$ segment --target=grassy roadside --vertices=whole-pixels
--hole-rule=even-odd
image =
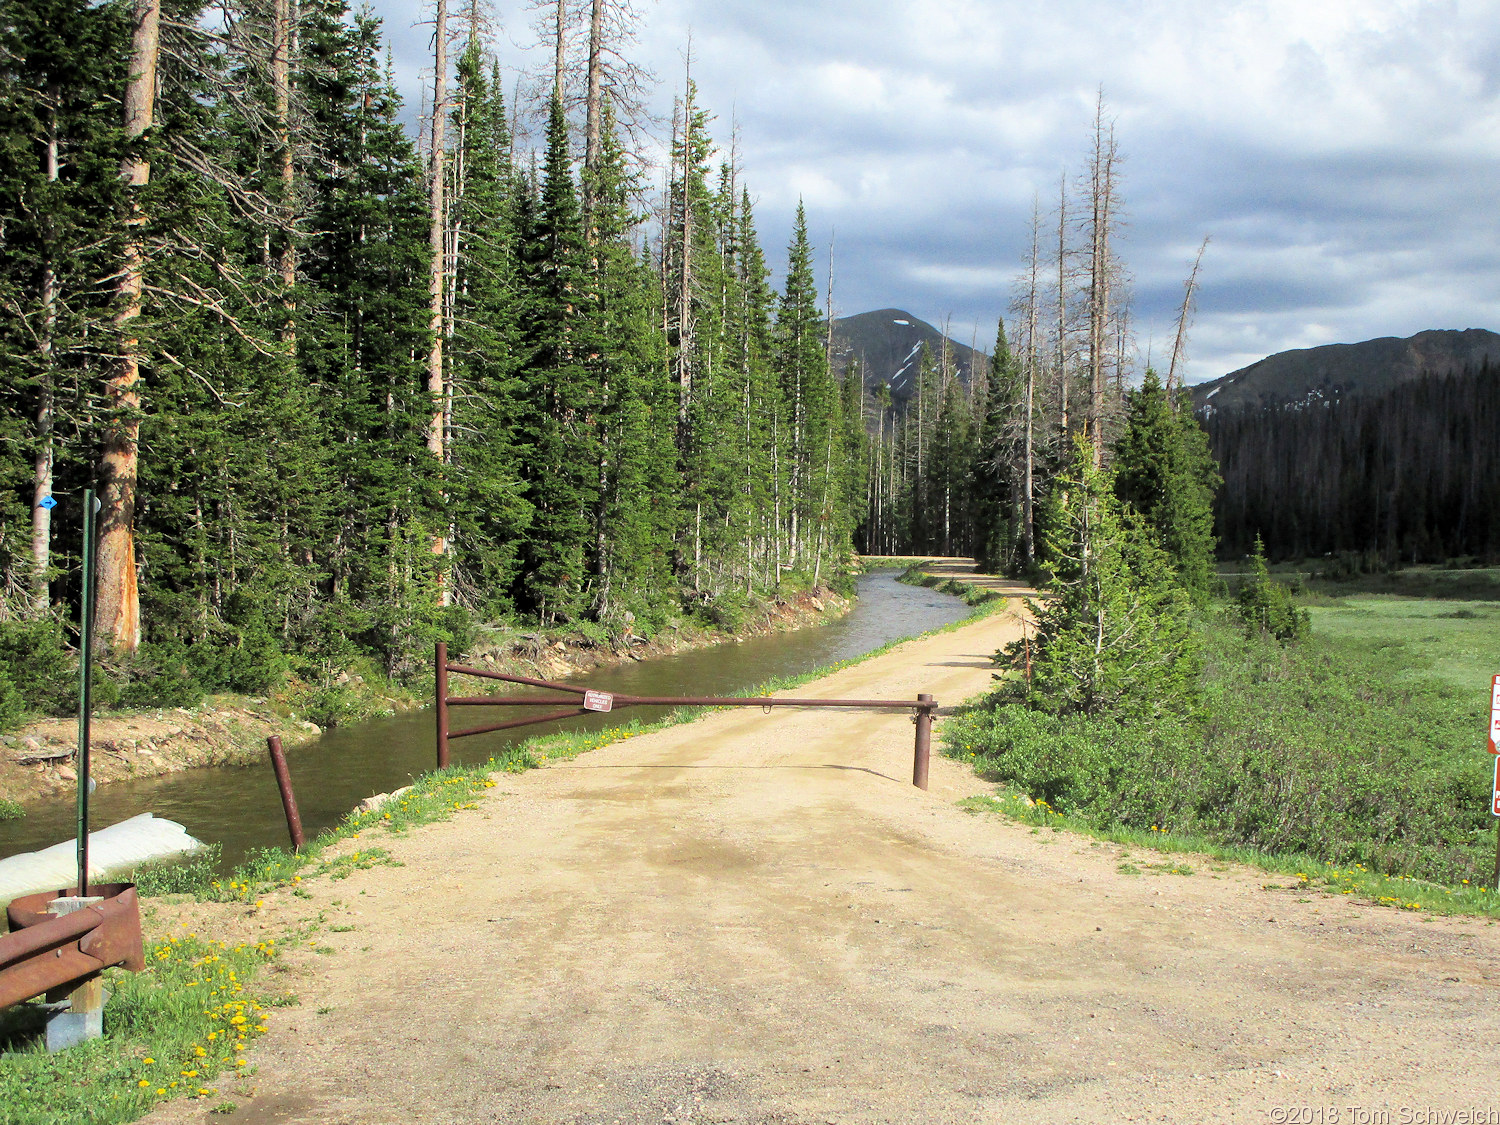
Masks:
[[[948,755],[973,763],[981,775],[1000,784],[997,797],[973,807],[1005,813],[1038,827],[1065,827],[1119,843],[1255,865],[1293,878],[1292,886],[1316,887],[1406,909],[1500,917],[1500,895],[1488,886],[1495,853],[1495,823],[1488,813],[1491,760],[1482,747],[1491,666],[1500,664],[1493,605],[1394,598],[1385,595],[1314,606],[1315,636],[1292,648],[1248,638],[1222,621],[1205,621],[1204,715],[1146,726],[1105,718],[1040,715],[1017,706],[991,707],[978,700],[944,730]]]
[[[1100,827],[1080,817],[1067,815],[1010,787],[999,784],[996,795],[967,798],[958,805],[975,814],[995,814],[1032,827],[1033,831],[1068,831],[1105,842],[1162,854],[1184,856],[1220,869],[1229,864],[1252,867],[1290,880],[1284,883],[1264,883],[1266,890],[1318,891],[1331,895],[1355,895],[1371,904],[1433,915],[1477,916],[1500,920],[1500,897],[1488,887],[1463,883],[1448,886],[1404,876],[1386,876],[1358,864],[1340,867],[1309,856],[1292,853],[1270,854],[1246,847],[1226,845],[1201,836],[1173,832],[1153,826],[1143,829],[1120,825]],[[1130,874],[1150,873],[1192,875],[1195,867],[1178,863],[1131,864],[1129,852],[1122,854],[1122,872]]]
[[[312,934],[298,931],[248,946],[216,942],[192,934],[167,937],[148,946],[148,971],[137,975],[111,969],[105,976],[113,995],[106,1009],[105,1037],[83,1048],[49,1056],[34,1039],[42,1016],[36,1003],[9,1009],[0,1023],[0,1124],[15,1125],[86,1122],[112,1125],[135,1120],[157,1102],[183,1096],[201,1099],[209,1111],[231,1112],[235,1103],[210,1087],[228,1071],[254,1074],[242,1050],[267,1029],[268,1008],[295,1003],[295,997],[274,994],[257,975],[287,946]],[[399,864],[382,845],[421,825],[442,821],[477,805],[477,798],[496,785],[494,774],[521,772],[651,732],[693,721],[709,709],[684,707],[653,723],[633,722],[602,731],[541,735],[474,766],[456,766],[419,777],[408,791],[373,811],[352,813],[297,854],[278,847],[258,850],[228,876],[215,874],[215,856],[207,853],[187,863],[144,869],[136,876],[146,899],[175,895],[253,910],[273,891],[306,894],[303,884],[322,879],[339,880],[360,869]],[[748,694],[783,692],[880,655],[916,638],[904,638],[856,658],[766,682]],[[1005,608],[1006,597],[964,586],[960,594],[976,611],[963,620],[920,634],[924,637],[950,632]],[[245,1007],[226,1011],[224,1003],[244,1003]]]

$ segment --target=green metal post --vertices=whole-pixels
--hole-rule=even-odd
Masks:
[[[83,499],[82,591],[80,614],[78,748],[76,764],[77,780],[77,835],[78,897],[86,897],[88,893],[88,858],[92,653],[94,628],[95,566],[94,551],[96,503],[93,490],[85,489]]]

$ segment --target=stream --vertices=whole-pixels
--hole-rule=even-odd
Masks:
[[[888,643],[965,618],[971,611],[959,598],[896,582],[898,570],[861,575],[854,609],[836,622],[598,669],[568,682],[614,693],[642,695],[741,695],[773,677],[794,675],[864,655]],[[147,811],[180,823],[197,839],[222,845],[222,864],[228,869],[253,848],[286,844],[286,824],[269,763],[262,767],[212,767],[102,786],[91,798],[91,825],[95,830]],[[432,711],[424,709],[338,727],[287,753],[301,817],[309,839],[339,821],[366,796],[396,789],[435,767]],[[657,718],[671,709],[635,707],[616,715],[598,714],[452,741],[451,756],[456,765],[483,762],[513,743],[557,729],[594,729]],[[76,824],[75,798],[70,795],[28,805],[26,817],[0,823],[0,857],[38,849],[73,837]],[[487,708],[459,708],[452,712],[455,729],[479,725],[512,715]],[[449,684],[453,694],[483,694],[490,690],[523,691],[513,685],[485,684],[460,675]]]

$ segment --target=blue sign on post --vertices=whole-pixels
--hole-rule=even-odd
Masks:
[[[39,507],[50,510],[56,506],[57,502],[53,496],[49,495],[38,502]]]

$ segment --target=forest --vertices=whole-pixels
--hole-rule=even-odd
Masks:
[[[65,619],[77,595],[80,490],[100,491],[99,637],[116,655],[187,652],[206,677],[249,691],[274,675],[277,651],[337,660],[352,646],[396,669],[469,621],[585,622],[644,631],[680,607],[732,614],[738,599],[840,574],[849,552],[858,418],[829,374],[805,221],[799,214],[780,292],[773,292],[741,171],[717,153],[691,83],[679,100],[658,223],[646,228],[641,177],[614,111],[606,5],[593,5],[582,107],[565,106],[575,78],[561,45],[576,29],[558,24],[558,67],[540,151],[518,152],[479,7],[453,18],[438,4],[434,90],[420,145],[405,134],[377,20],[334,1],[204,11],[192,5],[44,2],[8,6],[3,35],[3,392],[3,616],[10,621]]]
[[[1226,557],[1249,555],[1258,535],[1271,558],[1353,556],[1362,567],[1438,562],[1465,557],[1493,560],[1500,556],[1500,501],[1492,485],[1500,476],[1500,372],[1487,362],[1459,373],[1413,379],[1379,394],[1350,395],[1308,404],[1209,412],[1202,419],[1225,481],[1217,503],[1216,530]]]
[[[1034,211],[1027,264],[987,369],[964,383],[945,354],[924,355],[916,392],[898,410],[885,387],[866,395],[857,364],[833,370],[833,284],[820,293],[807,217],[800,207],[777,285],[758,235],[748,177],[686,77],[653,167],[639,70],[627,60],[634,12],[620,0],[535,5],[555,61],[532,95],[508,106],[486,7],[434,4],[433,78],[416,139],[405,128],[379,21],[336,0],[256,0],[209,8],[189,0],[39,0],[6,7],[0,34],[0,301],[0,663],[38,706],[76,631],[83,489],[99,492],[97,643],[144,702],[164,674],[215,689],[261,692],[288,672],[324,677],[358,659],[398,676],[418,669],[437,638],[462,648],[476,626],[503,624],[647,637],[683,613],[732,629],[755,601],[846,579],[855,552],[970,554],[1013,574],[1035,565],[1051,486],[1082,434],[1098,463],[1111,457],[1132,377],[1127,273],[1113,246],[1121,215],[1115,130],[1099,98],[1084,174],[1059,180],[1055,212]],[[1189,280],[1166,388],[1170,398],[1194,287]]]

